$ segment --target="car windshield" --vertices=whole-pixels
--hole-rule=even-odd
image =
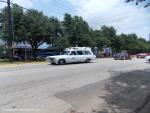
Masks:
[[[70,51],[63,51],[62,55],[69,55]]]

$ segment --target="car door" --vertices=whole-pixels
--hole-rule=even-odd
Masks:
[[[85,52],[85,59],[92,59],[92,55],[88,50],[86,51]]]
[[[77,55],[76,51],[71,51],[70,56],[69,54],[68,62],[71,63],[77,62]]]
[[[77,62],[84,62],[85,60],[84,59],[84,55],[82,50],[78,50],[77,53]]]

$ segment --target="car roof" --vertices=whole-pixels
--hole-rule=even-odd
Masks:
[[[64,49],[67,50],[72,50],[70,51],[77,50],[75,51],[80,50],[91,50],[91,48],[89,47],[71,47],[69,48]]]

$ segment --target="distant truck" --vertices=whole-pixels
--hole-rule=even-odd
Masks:
[[[46,60],[52,64],[57,64],[62,65],[67,63],[71,63],[84,62],[88,63],[89,62],[92,60],[94,60],[96,57],[93,53],[91,49],[92,48],[86,47],[69,47],[71,48],[66,48],[61,55],[54,56],[50,56],[46,57]]]
[[[130,54],[126,52],[121,52],[123,53],[118,53],[114,54],[114,59],[117,60],[131,60],[131,58]]]

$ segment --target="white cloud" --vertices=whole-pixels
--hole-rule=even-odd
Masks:
[[[0,9],[4,7],[5,5],[6,7],[6,3],[0,2]]]
[[[33,7],[34,3],[33,5],[34,0],[9,0],[13,3],[15,3],[26,8],[30,8]],[[2,8],[6,6],[8,4],[0,2],[0,8]]]
[[[13,3],[16,3],[24,7],[29,8],[33,7],[33,4],[34,0],[12,0]]]
[[[140,8],[134,5],[134,6],[130,4],[126,4],[122,1],[124,0],[79,0],[67,0],[73,5],[74,5],[77,11],[76,13],[79,15],[81,15],[84,19],[88,21],[91,26],[97,29],[101,27],[103,25],[113,26],[117,29],[119,34],[123,32],[126,33],[135,33],[142,37],[147,38],[148,38],[148,34],[150,33],[150,21],[149,23],[150,17],[150,13],[146,11],[146,9],[142,7]]]
[[[113,26],[117,29],[118,33],[119,34],[123,32],[126,33],[134,33],[139,34],[137,35],[148,39],[148,35],[150,32],[150,15],[149,11],[145,11],[147,10],[141,6],[141,8],[140,8],[135,5],[127,4],[123,2],[125,0],[67,0],[68,2],[72,4],[69,9],[73,7],[74,5],[75,11],[74,9],[75,13],[74,14],[82,16],[93,28],[98,29],[103,25]],[[49,2],[53,0],[12,0],[13,3],[16,3],[26,8],[36,8],[41,9],[46,7],[42,6],[38,7],[38,5],[37,3],[45,4],[45,5],[49,3]],[[6,3],[0,3],[0,8],[4,7]]]
[[[36,5],[37,3],[41,3],[42,5],[42,3],[46,4],[50,2],[52,0],[9,0],[13,3],[15,3],[25,8],[37,8]],[[0,8],[2,8],[8,4],[5,3],[1,3],[0,1]],[[43,7],[45,6],[40,6]]]

